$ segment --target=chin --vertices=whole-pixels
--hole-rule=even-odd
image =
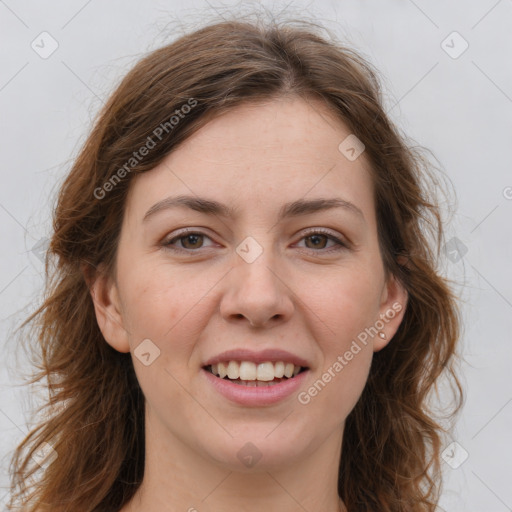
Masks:
[[[235,472],[250,472],[273,471],[295,464],[301,458],[305,456],[306,448],[304,437],[297,435],[270,433],[269,429],[254,428],[246,430],[244,435],[236,436],[215,447],[210,444],[207,448],[207,456],[227,470]],[[299,438],[304,446],[298,444]]]

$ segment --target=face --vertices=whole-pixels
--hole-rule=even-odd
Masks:
[[[209,122],[152,170],[138,176],[131,184],[123,221],[114,276],[97,278],[93,291],[98,322],[107,342],[120,352],[131,352],[137,377],[146,399],[146,428],[168,439],[168,447],[180,447],[201,459],[231,468],[243,469],[245,454],[260,456],[259,468],[298,463],[316,451],[328,440],[340,445],[344,421],[358,400],[366,382],[373,353],[384,348],[399,326],[405,307],[406,293],[393,278],[386,278],[379,250],[372,182],[364,153],[352,162],[337,147],[351,132],[318,102],[287,98],[258,104],[246,104]],[[302,367],[300,373],[287,379],[282,374],[282,363],[291,368]],[[222,375],[225,366],[232,381],[212,374],[210,370]]]

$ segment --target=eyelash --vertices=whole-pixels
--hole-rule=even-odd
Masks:
[[[326,249],[318,249],[320,250],[305,248],[306,251],[311,251],[317,253],[329,253],[349,249],[347,244],[324,229],[319,228],[308,232],[303,235],[300,240],[316,235],[324,235],[330,240],[336,243],[337,246]],[[191,254],[199,251],[203,247],[196,249],[185,249],[176,247],[172,245],[175,241],[179,241],[189,235],[199,235],[210,239],[212,238],[201,231],[187,230],[181,232],[176,236],[162,243],[163,247],[172,251]]]

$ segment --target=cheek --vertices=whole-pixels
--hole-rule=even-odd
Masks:
[[[192,355],[197,342],[209,318],[207,294],[213,285],[208,278],[195,279],[186,272],[178,272],[167,265],[157,263],[149,266],[134,266],[124,274],[123,289],[123,316],[130,330],[129,335],[132,358],[136,375],[148,403],[157,414],[168,409],[169,400],[183,404],[181,421],[185,421],[189,411],[185,405],[190,401],[190,397],[179,383],[188,382],[193,361]],[[140,354],[150,352],[149,363],[140,358]]]
[[[310,283],[304,299],[305,302],[316,315],[319,323],[326,335],[324,339],[334,349],[341,350],[367,328],[373,325],[378,318],[380,299],[380,274],[367,266],[355,266],[351,269],[347,268],[331,274],[327,279]]]
[[[343,422],[354,407],[362,393],[367,380],[373,354],[371,339],[365,330],[375,323],[377,311],[376,306],[377,302],[375,288],[369,280],[341,278],[332,280],[321,295],[316,296],[316,305],[310,304],[319,314],[321,321],[317,321],[316,339],[322,354],[321,367],[315,370],[315,377],[307,387],[302,389],[297,401],[311,414],[326,417],[326,422],[331,429]],[[327,417],[325,411],[330,411]]]
[[[347,351],[339,353],[340,358],[328,362],[323,371],[309,386],[302,390],[298,397],[298,401],[304,412],[308,417],[314,417],[323,418],[321,427],[327,431],[331,431],[342,425],[357,403],[366,384],[372,358],[372,352],[369,346],[362,346],[359,352],[354,354],[349,350],[352,355],[349,361],[346,356]]]
[[[122,292],[123,298],[123,316],[129,331],[131,348],[135,349],[142,340],[149,339],[159,347],[162,357],[172,353],[174,361],[179,359],[178,354],[192,350],[192,340],[196,339],[205,326],[208,316],[205,311],[206,303],[205,297],[212,286],[209,279],[196,279],[185,270],[178,272],[165,264],[156,263],[154,265],[134,266],[125,270]]]
[[[378,270],[369,270],[369,266],[356,268],[344,269],[323,282],[321,287],[310,288],[307,305],[316,313],[316,338],[322,353],[322,363],[317,372],[316,380],[299,396],[299,403],[318,412],[328,409],[333,412],[330,420],[333,426],[343,421],[353,408],[359,398],[366,383],[373,355],[372,338],[368,333],[378,318],[378,309],[380,301],[380,284]]]

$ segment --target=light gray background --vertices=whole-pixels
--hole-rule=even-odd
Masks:
[[[511,379],[512,275],[510,268],[512,241],[510,224],[512,209],[511,141],[512,129],[512,0],[457,2],[414,0],[348,1],[322,0],[314,3],[293,2],[286,12],[318,17],[322,23],[358,48],[383,74],[388,114],[418,144],[430,148],[454,184],[459,204],[446,238],[458,237],[460,248],[445,259],[445,272],[458,282],[456,289],[464,300],[463,377],[467,400],[452,439],[459,444],[448,460],[458,460],[465,449],[469,456],[456,470],[443,461],[446,480],[441,505],[448,512],[503,512],[512,509],[512,383]],[[188,30],[210,13],[236,3],[195,1],[74,0],[63,2],[0,0],[1,65],[0,70],[0,122],[1,158],[0,217],[2,248],[0,255],[0,294],[2,358],[0,364],[0,509],[5,501],[8,462],[12,449],[25,433],[35,395],[14,380],[18,368],[27,368],[26,360],[16,358],[13,330],[38,301],[43,285],[42,265],[33,246],[50,234],[50,199],[91,127],[91,119],[119,79],[143,53],[171,41],[181,34],[180,23]],[[59,43],[56,51],[45,60],[30,47],[33,40],[41,46],[39,34],[45,30]],[[276,12],[286,7],[285,2],[260,2]],[[465,42],[451,32],[457,31],[470,47],[455,59]],[[452,57],[441,46],[451,46]]]

